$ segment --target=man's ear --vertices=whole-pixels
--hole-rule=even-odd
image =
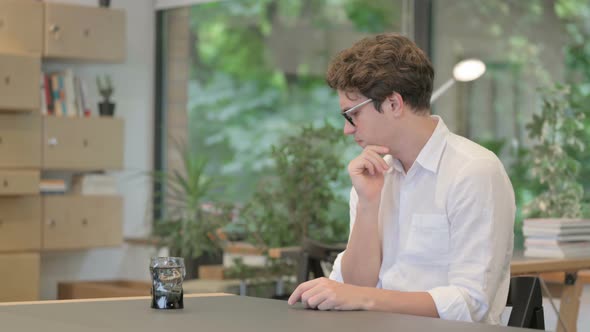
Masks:
[[[386,98],[386,103],[388,104],[388,108],[394,113],[394,116],[398,117],[402,115],[403,113],[403,108],[404,104],[402,96],[398,93],[394,92]]]

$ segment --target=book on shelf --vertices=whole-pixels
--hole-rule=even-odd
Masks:
[[[43,193],[64,193],[67,191],[67,187],[64,179],[41,179],[40,182],[40,192]]]
[[[590,235],[590,220],[582,219],[526,219],[523,224],[523,233],[525,237],[550,237],[572,235]]]
[[[112,176],[104,174],[84,174],[80,175],[75,175],[72,179],[72,192],[77,194],[84,195],[114,195],[118,194],[117,189],[116,179]]]
[[[590,235],[590,227],[582,228],[559,229],[557,228],[537,228],[525,226],[523,228],[523,235],[526,237],[553,237],[557,236],[578,235]]]
[[[590,219],[569,219],[563,218],[549,219],[545,219],[540,218],[536,219],[525,219],[522,225],[526,227],[537,228],[564,229],[575,228],[590,227]]]
[[[528,257],[536,257],[559,258],[569,258],[586,257],[590,257],[590,242],[584,242],[583,244],[577,245],[566,246],[544,247],[525,247],[524,255]]]
[[[90,116],[90,111],[87,102],[86,90],[84,80],[75,74],[72,69],[69,68],[62,71],[47,73],[42,73],[41,84],[41,114],[46,115],[75,117]]]
[[[525,237],[525,245],[529,244],[530,245],[549,245],[549,246],[581,241],[586,241],[590,242],[590,234],[581,234],[579,235],[564,235],[541,237]]]

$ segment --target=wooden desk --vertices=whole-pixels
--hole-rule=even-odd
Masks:
[[[577,277],[577,273],[581,270],[590,269],[590,257],[586,258],[562,259],[544,259],[523,257],[521,253],[515,251],[515,255],[511,264],[511,273],[513,276],[518,275],[538,275],[542,273],[555,272],[565,272],[565,277],[563,281],[563,289],[561,293],[561,299],[559,311],[559,315],[561,319],[566,327],[568,332],[576,332],[580,303],[580,298],[583,291],[583,283]],[[565,332],[559,321],[556,330],[559,332]]]
[[[185,309],[179,310],[160,310],[150,309],[150,297],[140,297],[131,299],[89,300],[70,300],[59,302],[50,301],[24,304],[5,304],[0,307],[0,319],[3,331],[42,331],[46,332],[127,331],[134,332],[187,331],[191,330],[212,332],[223,331],[257,332],[276,331],[294,332],[309,331],[341,332],[369,330],[376,332],[405,331],[476,332],[521,332],[534,330],[513,328],[474,323],[468,323],[405,315],[378,312],[356,311],[344,312],[307,310],[299,306],[291,307],[284,301],[237,296],[185,296]]]
[[[560,272],[565,272],[565,276],[562,287],[559,314],[567,329],[567,332],[576,332],[580,302],[580,298],[583,291],[583,284],[578,277],[578,271],[583,270],[590,269],[590,257],[586,258],[566,259],[544,259],[524,257],[522,253],[517,251],[514,255],[511,265],[511,273],[513,276],[520,275],[539,275],[543,273]],[[301,252],[301,247],[286,247],[284,248],[272,248],[267,252],[271,258],[298,258]],[[557,332],[565,332],[559,321],[558,321]],[[344,243],[341,250],[345,249]]]

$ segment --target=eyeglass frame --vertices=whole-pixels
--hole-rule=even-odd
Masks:
[[[372,99],[370,98],[366,100],[341,113],[342,116],[354,127],[356,127],[352,118],[349,114],[350,113],[351,113],[365,105],[372,101]]]

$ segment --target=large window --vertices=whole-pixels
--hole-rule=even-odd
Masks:
[[[200,3],[187,7],[167,10],[160,14],[164,44],[165,83],[162,103],[168,122],[162,136],[163,147],[168,147],[175,135],[189,144],[191,154],[205,157],[208,161],[208,171],[231,182],[226,198],[238,203],[246,201],[254,190],[257,182],[271,164],[270,147],[286,135],[294,133],[304,124],[343,126],[343,120],[339,117],[337,96],[325,85],[323,77],[330,57],[364,35],[386,31],[400,32],[410,37],[426,37],[418,43],[427,49],[436,71],[435,89],[451,78],[453,65],[464,58],[479,58],[487,64],[486,74],[474,82],[457,84],[433,104],[433,112],[442,116],[451,130],[490,148],[501,157],[512,179],[520,208],[539,192],[522,157],[530,145],[526,125],[539,110],[542,96],[537,89],[558,82],[573,83],[571,101],[576,108],[590,103],[588,53],[588,4],[578,0],[385,0],[371,1],[349,0],[228,0]],[[590,190],[590,161],[581,166],[585,188]],[[340,153],[346,162],[359,150],[351,143]],[[346,200],[348,184],[333,187],[342,200]],[[168,167],[172,167],[176,158],[170,148],[165,148]],[[590,153],[584,152],[578,160],[590,160]]]
[[[458,84],[437,101],[433,109],[445,118],[452,130],[489,148],[500,156],[511,178],[516,194],[518,212],[516,225],[517,245],[522,245],[521,230],[522,218],[535,216],[525,208],[530,201],[545,191],[548,185],[539,181],[543,174],[534,175],[530,170],[536,162],[532,156],[531,146],[539,143],[529,138],[533,116],[541,114],[544,101],[559,98],[551,103],[566,104],[589,115],[587,104],[590,99],[590,67],[587,59],[590,51],[587,46],[590,36],[587,23],[590,15],[590,6],[587,1],[565,0],[542,0],[528,1],[506,0],[462,0],[454,1],[434,0],[432,15],[433,28],[432,39],[433,50],[432,59],[437,72],[436,87],[450,78],[453,65],[462,59],[475,57],[484,61],[488,69],[484,76],[474,82]],[[590,170],[588,149],[581,152],[566,148],[581,172],[577,179],[586,188],[586,202],[590,197]],[[563,98],[545,90],[558,84],[569,84],[571,93]],[[545,162],[547,169],[560,169],[563,160],[550,160]],[[590,125],[587,119],[581,135],[587,141]]]
[[[170,122],[167,133],[162,136],[164,144],[172,149],[171,140],[187,141],[191,153],[208,159],[208,171],[231,182],[224,198],[243,203],[253,192],[260,177],[271,163],[270,148],[286,135],[295,133],[304,125],[322,126],[327,123],[340,129],[344,124],[340,115],[337,96],[324,82],[324,74],[331,57],[363,36],[389,30],[410,35],[412,20],[402,13],[411,13],[410,1],[398,0],[361,1],[357,0],[232,0],[200,3],[187,7],[165,11],[162,15],[168,70],[167,102],[164,107]],[[357,150],[352,139],[348,149],[342,150],[342,160],[349,160]],[[349,184],[334,188],[343,200],[347,199]],[[188,135],[177,135],[184,119],[188,125]],[[169,164],[174,162],[174,152],[168,150]],[[187,51],[183,57],[184,48],[187,43]],[[185,111],[183,115],[175,114]]]

